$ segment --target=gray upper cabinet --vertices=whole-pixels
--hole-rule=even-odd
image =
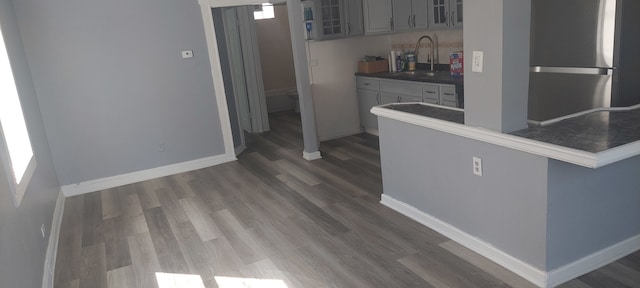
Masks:
[[[428,5],[429,17],[429,28],[457,29],[462,28],[463,20],[462,8],[463,0],[428,0],[429,6]]]
[[[364,35],[363,16],[363,11],[362,0],[344,0],[345,20],[345,28],[346,36]]]
[[[427,29],[428,25],[427,16],[428,0],[395,0],[394,3],[393,13],[395,25],[395,32],[409,31],[412,30]]]
[[[368,35],[382,34],[391,33],[393,30],[393,7],[392,0],[363,0],[364,28],[364,33]]]

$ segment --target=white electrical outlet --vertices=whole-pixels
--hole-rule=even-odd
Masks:
[[[482,159],[478,157],[473,157],[473,174],[478,176],[482,176],[483,175],[482,166]]]
[[[44,238],[46,237],[46,233],[45,226],[44,224],[41,225],[41,229],[42,237]]]
[[[473,51],[472,60],[472,72],[483,72],[483,51]]]
[[[193,51],[191,50],[183,50],[185,51],[181,51],[181,54],[183,59],[192,58],[193,56]]]

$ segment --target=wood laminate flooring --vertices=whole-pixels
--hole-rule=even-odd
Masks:
[[[291,111],[270,115],[272,132],[247,136],[248,149],[241,154],[238,161],[204,169],[96,192],[66,199],[56,263],[55,288],[108,287],[129,288],[133,287],[186,288],[219,287],[534,287],[529,282],[439,234],[379,204],[382,191],[377,136],[361,134],[321,143],[323,159],[309,162],[302,159],[302,143],[299,117]],[[640,287],[640,253],[636,253],[564,284],[560,287]]]

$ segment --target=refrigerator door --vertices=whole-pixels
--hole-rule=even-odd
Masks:
[[[531,72],[530,79],[528,105],[528,119],[540,122],[599,107],[609,107],[611,100],[611,93],[612,75],[551,73],[541,72]]]
[[[532,0],[531,47],[530,66],[569,67],[613,67],[616,0]]]

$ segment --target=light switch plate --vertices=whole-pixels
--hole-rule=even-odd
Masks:
[[[193,56],[193,51],[191,50],[183,50],[185,51],[181,51],[181,54],[183,59],[192,58]]]
[[[472,60],[472,72],[483,72],[483,51],[473,51]]]

